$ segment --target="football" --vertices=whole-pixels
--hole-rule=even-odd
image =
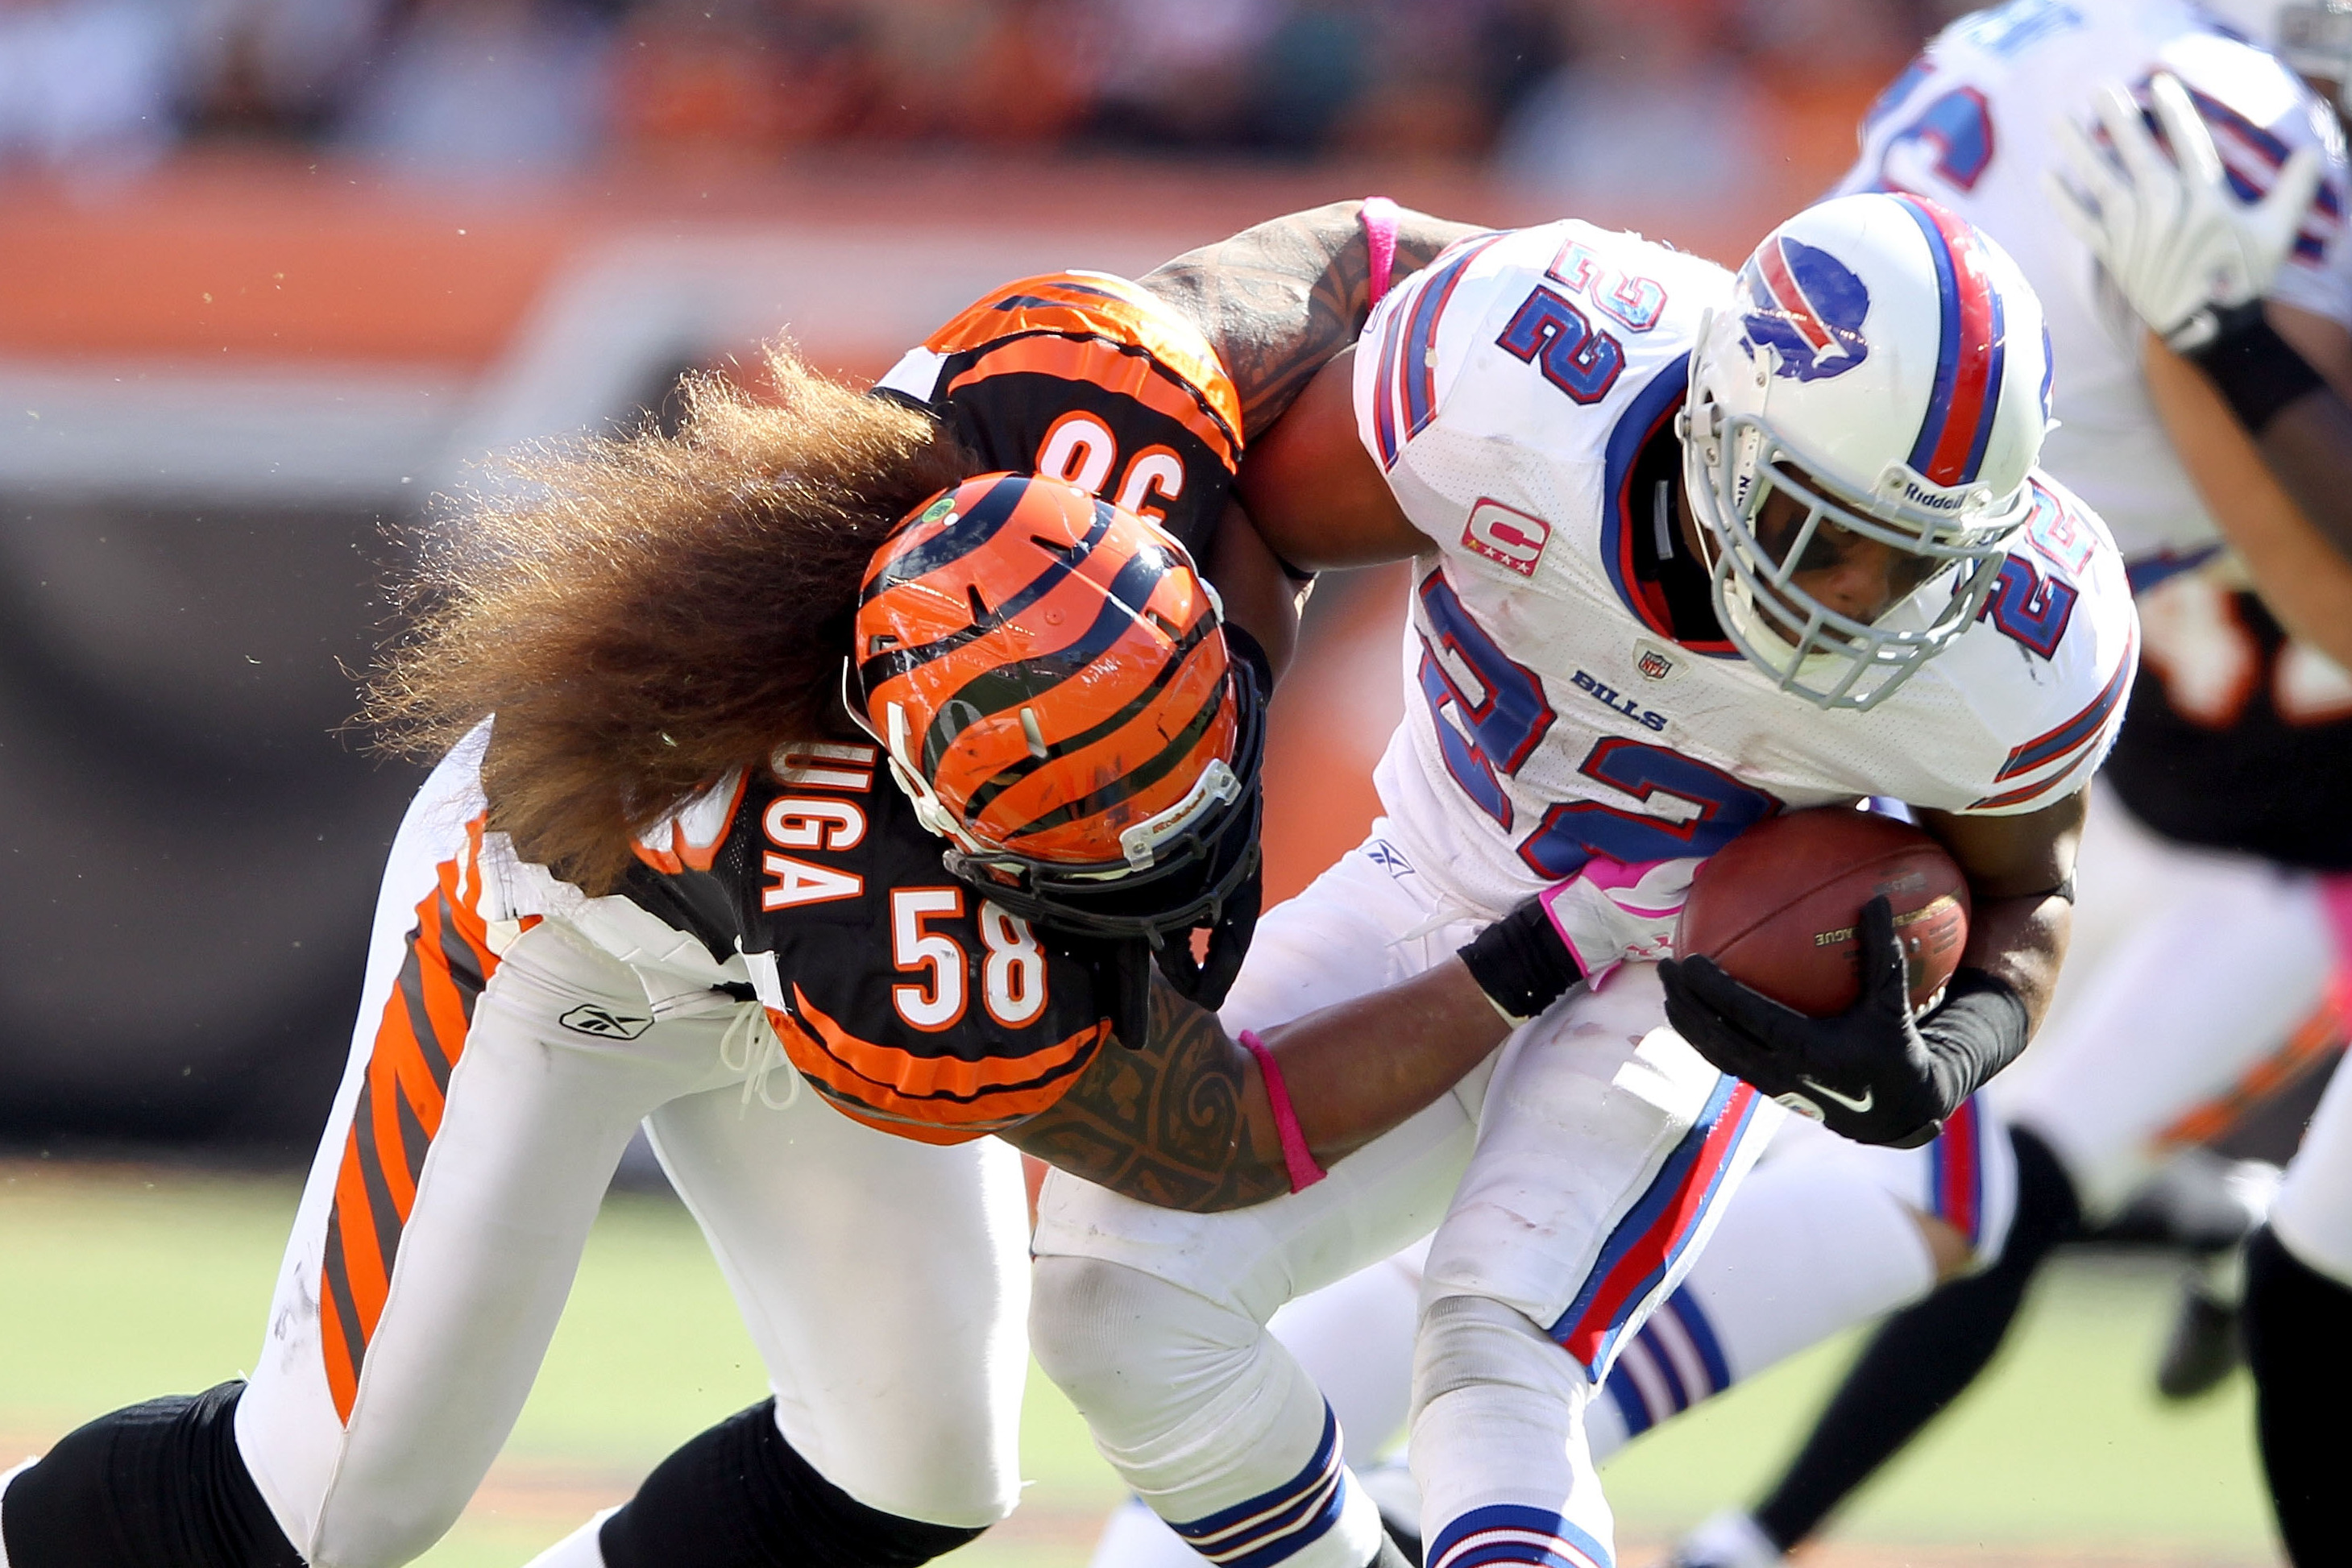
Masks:
[[[1961,870],[1945,849],[1924,831],[1891,816],[1844,807],[1824,807],[1779,815],[1755,826],[1706,861],[1697,871],[1676,931],[1677,953],[1709,956],[1731,977],[1806,1016],[1831,1016],[1850,1008],[1859,994],[1862,948],[1857,923],[1861,909],[1875,895],[1889,897],[1906,955],[1914,1009],[1931,1003],[1957,969],[1967,935],[1970,897]]]

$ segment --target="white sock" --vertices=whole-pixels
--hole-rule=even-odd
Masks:
[[[1371,1463],[1405,1421],[1410,1402],[1412,1358],[1424,1242],[1283,1306],[1270,1320],[1267,1329],[1292,1354],[1323,1393],[1342,1427],[1344,1458],[1356,1469]],[[1091,1560],[1092,1568],[1198,1568],[1202,1559],[1139,1499],[1131,1498],[1108,1518]]]
[[[598,1537],[604,1523],[618,1510],[617,1507],[601,1510],[579,1529],[532,1559],[526,1568],[604,1568]]]
[[[1267,1327],[1318,1384],[1341,1425],[1345,1459],[1359,1469],[1375,1460],[1399,1433],[1409,1415],[1412,1358],[1425,1241],[1287,1304],[1275,1313]]]
[[[1423,1499],[1427,1560],[1607,1564],[1613,1561],[1612,1517],[1583,1436],[1581,1417],[1594,1394],[1580,1364],[1517,1311],[1484,1297],[1454,1296],[1433,1301],[1424,1314],[1416,1361],[1412,1468]]]
[[[1339,1456],[1337,1420],[1314,1383],[1281,1342],[1244,1314],[1139,1270],[1051,1254],[1035,1260],[1031,1342],[1044,1367],[1087,1417],[1097,1450],[1157,1515],[1176,1521],[1199,1552],[1302,1568],[1359,1568],[1374,1554],[1382,1534],[1376,1505],[1355,1486]]]
[[[1877,1183],[1841,1160],[1801,1157],[1763,1163],[1746,1179],[1682,1287],[1621,1348],[1601,1394],[1588,1408],[1587,1433],[1596,1464],[1652,1426],[1815,1343],[1924,1296],[1934,1284],[1934,1268],[1914,1211]]]

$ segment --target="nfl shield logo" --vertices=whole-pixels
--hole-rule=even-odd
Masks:
[[[1636,667],[1641,675],[1652,680],[1661,680],[1673,672],[1675,665],[1664,654],[1654,648],[1643,647],[1639,650]]]

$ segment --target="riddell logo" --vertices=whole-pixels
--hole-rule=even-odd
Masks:
[[[598,1037],[634,1040],[650,1027],[653,1019],[619,1015],[595,1005],[582,1005],[562,1016],[560,1022],[565,1027]]]
[[[1531,579],[1549,539],[1549,523],[1489,499],[1478,500],[1468,519],[1462,538],[1464,548]]]

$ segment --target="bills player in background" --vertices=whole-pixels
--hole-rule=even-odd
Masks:
[[[2021,1185],[2017,1217],[2000,1264],[1895,1319],[1865,1350],[1791,1468],[1754,1511],[1710,1521],[1678,1552],[1685,1564],[1773,1563],[1980,1372],[2008,1331],[2031,1277],[2058,1240],[2106,1217],[2246,1080],[2276,1076],[2340,1038],[2336,981],[2344,954],[2339,875],[2352,864],[2352,835],[2341,815],[2310,807],[2352,789],[2352,528],[2347,519],[2335,387],[2352,387],[2352,247],[2343,236],[2344,157],[2330,106],[2277,61],[2172,3],[2022,2],[1958,22],[1890,89],[1870,120],[1849,187],[1917,189],[1949,202],[2009,244],[2045,301],[2058,360],[2047,462],[2102,511],[2132,564],[2147,640],[2145,669],[2102,786],[2085,847],[2084,925],[2103,928],[2096,962],[2078,973],[2004,1107],[2011,1114]],[[2203,374],[2146,336],[2138,313],[2151,263],[2117,261],[2087,213],[2156,226],[2155,199],[2135,210],[2126,169],[2195,193],[2200,233],[2219,249],[2181,262],[2192,290],[2229,279],[2237,335],[2190,351],[2206,372],[2262,353],[2235,383],[2263,385],[2252,420],[2303,488],[2283,494]],[[2183,1322],[2221,1331],[2197,1358],[2208,1377],[2226,1369],[2230,1316],[2202,1302]],[[2258,1222],[2275,1183],[2248,1172],[2232,1209],[2244,1229]],[[2192,1387],[2194,1338],[2179,1336],[2168,1372]],[[2168,328],[2208,301],[2203,292],[2165,307]],[[2122,73],[2124,82],[2090,98],[2081,84]]]
[[[2036,468],[2048,362],[2033,295],[1994,246],[1928,202],[1871,195],[1821,205],[1777,227],[1739,276],[1660,245],[1571,221],[1463,241],[1390,298],[1253,457],[1264,478],[1321,504],[1294,510],[1243,489],[1272,547],[1307,568],[1412,555],[1417,581],[1402,651],[1409,711],[1376,775],[1387,813],[1370,839],[1266,921],[1223,1016],[1230,1025],[1282,1017],[1417,971],[1454,927],[1570,865],[1672,900],[1691,864],[1771,811],[1886,795],[1911,802],[1958,858],[1979,898],[1966,970],[1941,1008],[1910,1021],[1883,906],[1873,906],[1869,999],[1838,1020],[1801,1020],[1728,982],[1706,961],[1600,969],[1447,1098],[1307,1189],[1231,1216],[1161,1215],[1055,1173],[1041,1194],[1032,1343],[1133,1490],[1216,1561],[1360,1568],[1385,1549],[1322,1394],[1263,1326],[1285,1300],[1369,1264],[1436,1226],[1422,1293],[1411,1445],[1433,1563],[1606,1563],[1612,1525],[1585,1445],[1585,1418],[1615,1359],[1687,1271],[1785,1104],[1847,1135],[1885,1196],[1869,1239],[1932,1279],[1929,1250],[1907,1205],[1935,1183],[1937,1129],[1963,1120],[1971,1091],[2025,1046],[2062,953],[2081,788],[2111,739],[2134,670],[2136,633],[2120,562],[2098,522]]]
[[[2216,160],[2206,157],[2176,103],[2164,119],[2178,163],[2121,127],[2122,165],[2078,159],[2079,189],[2061,190],[2062,205],[2148,329],[2147,372],[2158,399],[2190,410],[2214,438],[2206,458],[2231,482],[2252,488],[2282,525],[2299,512],[2341,545],[2352,544],[2352,407],[2293,348],[2263,334],[2247,284],[2292,241],[2221,196]],[[2277,1517],[2291,1558],[2305,1568],[2341,1559],[2340,1419],[2352,1393],[2352,1353],[2344,1331],[2352,1321],[2352,1079],[2339,1073],[2316,1111],[2265,1224],[2247,1247],[2244,1342],[2257,1387],[2259,1439]],[[2274,25],[2271,40],[2297,69],[2327,88],[2341,111],[2352,82],[2352,6],[2333,4],[2229,7],[2245,26]],[[2340,940],[2352,949],[2352,899],[2340,877],[2330,880],[2326,901]]]

